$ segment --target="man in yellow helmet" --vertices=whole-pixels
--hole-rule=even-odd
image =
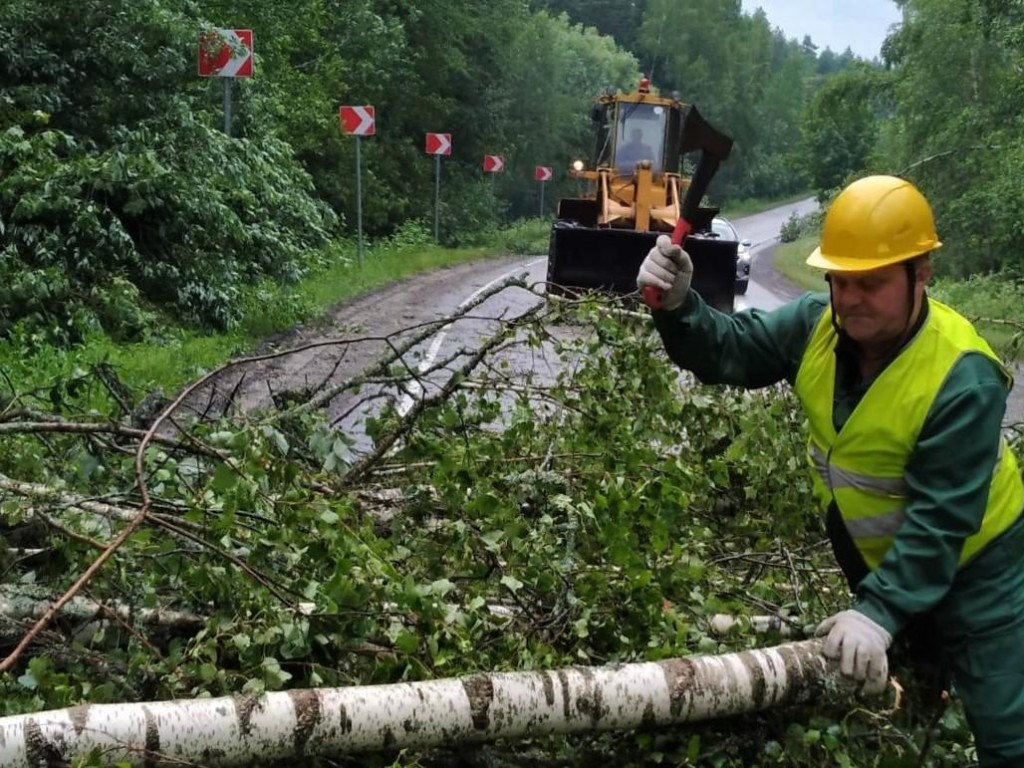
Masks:
[[[894,636],[926,621],[934,628],[929,640],[947,664],[974,734],[981,766],[1024,766],[1024,492],[1018,465],[1000,430],[1011,376],[968,321],[948,307],[928,297],[925,288],[931,274],[930,252],[940,247],[930,205],[910,182],[887,175],[856,180],[840,193],[826,214],[820,245],[806,261],[825,270],[830,292],[806,295],[774,311],[747,310],[730,316],[713,310],[689,286],[693,267],[687,254],[663,236],[642,263],[637,283],[664,291],[662,307],[652,315],[670,358],[703,382],[758,388],[787,379],[805,408],[809,423],[808,460],[835,554],[855,595],[854,606],[827,619],[818,629],[826,637],[824,651],[870,692],[883,690],[888,676],[887,653]]]

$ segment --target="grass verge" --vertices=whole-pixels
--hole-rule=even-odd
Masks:
[[[805,261],[809,253],[817,246],[819,237],[817,233],[802,236],[792,242],[779,244],[775,249],[774,260],[774,268],[789,280],[803,289],[813,291],[819,291],[823,290],[822,271],[806,265]]]
[[[739,218],[763,212],[773,208],[797,202],[815,195],[810,190],[795,194],[767,199],[744,199],[731,202],[725,205],[722,210],[722,215],[728,218]]]

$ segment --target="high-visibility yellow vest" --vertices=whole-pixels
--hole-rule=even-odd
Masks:
[[[834,499],[848,532],[871,570],[879,565],[904,521],[907,492],[904,473],[928,413],[950,370],[964,353],[978,352],[998,363],[1009,387],[1013,381],[990,347],[967,320],[942,303],[929,299],[929,314],[916,335],[878,376],[837,435],[832,414],[836,373],[835,349],[837,338],[828,308],[823,312],[805,350],[794,388],[808,415],[810,430],[808,453],[816,495],[826,508]],[[1015,457],[1002,436],[998,459],[992,475],[986,511],[979,531],[966,539],[959,561],[961,566],[1020,517],[1024,501],[1024,489]]]

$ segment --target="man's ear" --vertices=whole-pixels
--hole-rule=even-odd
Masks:
[[[927,285],[933,276],[933,268],[928,253],[917,259],[915,265],[915,278],[916,282],[923,285]]]

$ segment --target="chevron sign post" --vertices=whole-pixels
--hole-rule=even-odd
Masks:
[[[540,182],[540,195],[539,214],[542,219],[544,215],[544,197],[545,183],[551,180],[553,176],[553,168],[545,166],[535,166],[535,180]]]
[[[347,135],[355,136],[356,183],[357,203],[357,227],[358,231],[357,250],[357,258],[360,269],[363,263],[362,199],[361,188],[361,137],[375,135],[375,108],[369,105],[358,106],[344,105],[339,108],[339,116],[342,132]]]
[[[224,133],[231,135],[232,103],[232,83],[235,78],[248,78],[253,76],[253,31],[249,29],[210,29],[199,32],[198,57],[198,73],[200,77],[221,77],[223,85]]]
[[[483,161],[483,171],[489,173],[499,173],[504,172],[505,158],[500,155],[485,155]]]
[[[435,197],[434,228],[435,242],[439,242],[439,210],[440,188],[440,160],[442,155],[450,155],[452,150],[451,133],[435,133],[427,132],[425,140],[425,150],[428,155],[433,155],[435,162]]]

